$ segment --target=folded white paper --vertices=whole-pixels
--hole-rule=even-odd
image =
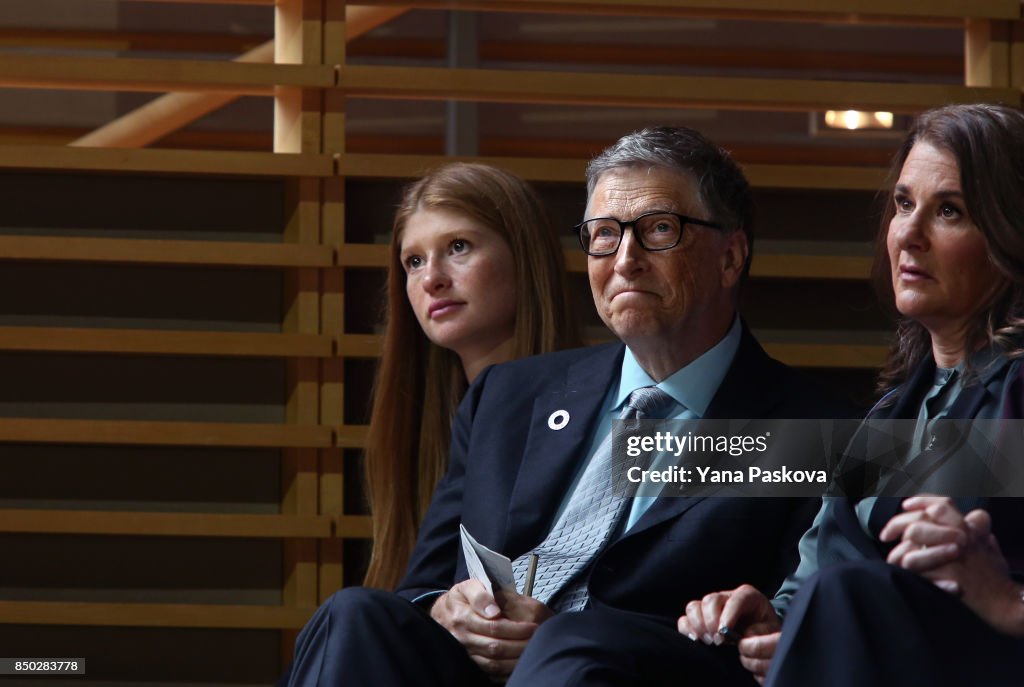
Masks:
[[[460,524],[461,539],[469,577],[480,581],[493,596],[496,590],[507,592],[517,592],[512,565],[509,558],[490,549],[477,542],[469,533],[464,525]]]

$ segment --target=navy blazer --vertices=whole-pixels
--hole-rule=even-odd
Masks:
[[[461,521],[479,542],[514,559],[543,541],[589,447],[589,440],[609,388],[617,380],[625,347],[620,343],[521,359],[485,370],[473,384],[460,407],[453,427],[450,469],[436,489],[399,594],[410,599],[426,592],[447,588],[467,577],[458,530]],[[677,616],[689,600],[749,581],[771,592],[795,561],[795,543],[812,519],[818,503],[812,499],[682,497],[657,499],[632,529],[607,546],[595,562],[589,584],[592,603],[672,617]],[[707,411],[707,418],[792,418],[851,417],[851,409],[776,360],[770,359],[745,327],[737,353]],[[555,410],[567,410],[571,419],[563,429],[551,430],[547,420]]]
[[[836,497],[824,503],[817,525],[816,538],[813,554],[817,564],[800,569],[788,579],[775,597],[776,610],[784,614],[792,597],[813,570],[845,562],[865,559],[884,560],[896,542],[884,544],[875,538],[890,518],[902,511],[902,497],[880,497],[871,511],[869,526],[875,536],[869,536],[864,530],[855,511],[857,497]],[[1000,417],[1006,419],[1024,419],[1024,360],[1007,361],[993,374],[983,374],[979,381],[964,388],[951,405],[947,417],[959,419],[975,418],[983,405],[995,403]],[[1024,498],[981,498],[977,499],[956,499],[962,510],[978,507],[986,508],[991,513],[993,529],[1015,578],[1024,580]],[[932,382],[936,365],[929,355],[916,369],[908,381],[889,394],[867,417],[873,419],[917,419],[922,395]]]

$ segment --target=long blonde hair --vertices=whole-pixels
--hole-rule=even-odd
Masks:
[[[517,298],[512,357],[517,358],[578,345],[578,330],[570,309],[562,250],[539,199],[529,185],[513,174],[482,164],[454,163],[434,169],[423,178],[407,187],[395,216],[388,269],[384,343],[376,380],[365,458],[367,491],[373,516],[373,550],[365,585],[389,589],[397,586],[414,546],[416,533],[435,486],[447,468],[451,423],[468,384],[458,355],[430,342],[421,330],[406,294],[406,276],[400,260],[401,238],[408,219],[420,209],[442,209],[459,213],[496,232],[510,247],[515,264]]]

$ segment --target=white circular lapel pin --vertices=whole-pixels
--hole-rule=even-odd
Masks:
[[[565,410],[557,410],[551,414],[548,419],[548,425],[550,429],[557,431],[563,429],[568,423],[570,419],[569,413]]]

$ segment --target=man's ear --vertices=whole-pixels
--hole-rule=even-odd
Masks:
[[[749,251],[746,234],[742,230],[738,229],[725,235],[723,248],[721,254],[721,284],[724,289],[732,289],[741,279]]]

